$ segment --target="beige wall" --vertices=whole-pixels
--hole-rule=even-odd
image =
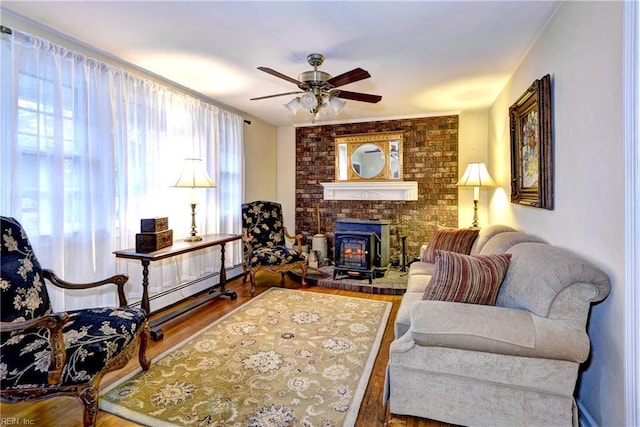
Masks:
[[[300,231],[295,229],[295,174],[296,168],[295,145],[295,139],[296,129],[292,126],[287,127],[280,127],[277,131],[277,151],[278,165],[277,188],[277,200],[282,204],[283,208],[284,223],[290,233]]]
[[[474,111],[464,111],[459,114],[459,150],[458,154],[459,174],[461,177],[465,170],[466,166],[469,162],[486,162],[489,169],[487,144],[488,136],[488,110]],[[458,191],[459,202],[458,219],[459,227],[470,227],[473,220],[473,188],[460,187]],[[478,221],[481,228],[489,224],[489,195],[494,191],[490,189],[481,189],[478,210]]]
[[[492,194],[490,213],[491,223],[505,223],[543,238],[552,244],[570,249],[593,261],[610,276],[613,293],[602,303],[593,307],[589,328],[592,345],[591,361],[581,377],[578,400],[581,410],[586,411],[587,421],[602,425],[625,426],[624,353],[624,288],[626,284],[624,274],[624,197],[623,82],[623,2],[564,2],[517,69],[489,112],[489,147],[491,173],[501,187]],[[508,108],[534,80],[551,73],[554,137],[555,209],[551,211],[510,204],[510,189]]]
[[[277,201],[277,167],[278,163],[277,156],[277,128],[259,120],[252,119],[252,124],[244,126],[245,182],[245,202],[261,200]]]

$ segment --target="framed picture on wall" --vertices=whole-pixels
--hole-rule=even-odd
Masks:
[[[533,83],[509,109],[510,123],[511,161],[511,202],[528,206],[552,210],[554,202],[553,181],[553,144],[552,140],[551,77],[547,74]]]

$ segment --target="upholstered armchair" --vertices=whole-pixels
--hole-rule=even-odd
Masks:
[[[84,426],[95,426],[98,411],[99,383],[105,373],[124,367],[133,355],[139,340],[139,362],[144,370],[149,369],[150,362],[145,354],[149,333],[147,317],[143,310],[127,307],[124,286],[128,279],[127,275],[116,275],[105,280],[86,284],[75,284],[60,279],[53,271],[41,268],[23,228],[15,219],[0,216],[1,250],[0,298],[1,302],[0,345],[0,396],[2,402],[11,403],[30,400],[39,400],[61,395],[77,396],[84,406]],[[87,289],[109,284],[116,286],[120,304],[119,308],[96,308],[57,312],[53,312],[44,279],[48,280],[52,285],[66,289]]]
[[[304,285],[307,269],[307,261],[302,252],[302,235],[290,235],[283,225],[282,209],[280,204],[266,201],[255,201],[242,205],[242,219],[244,250],[243,271],[244,271],[243,284],[249,275],[251,288],[251,296],[255,296],[255,275],[258,271],[263,270],[281,274],[281,283],[284,287],[284,273],[299,267],[302,271],[302,281]],[[292,249],[287,247],[285,238],[296,240],[297,250]]]

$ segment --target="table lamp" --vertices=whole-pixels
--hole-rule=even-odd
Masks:
[[[185,241],[192,242],[201,241],[202,237],[198,235],[196,228],[195,211],[197,200],[197,195],[196,188],[215,188],[216,186],[213,181],[207,173],[204,167],[202,160],[198,158],[186,158],[183,170],[178,180],[175,185],[175,187],[186,188],[192,188],[191,204],[192,218],[191,229],[191,233],[189,237],[185,238]]]
[[[477,229],[479,228],[478,215],[479,191],[480,187],[493,187],[497,185],[490,176],[487,170],[485,163],[473,162],[468,164],[466,169],[462,177],[456,184],[458,186],[469,187],[473,187],[474,191],[474,214],[472,227]]]

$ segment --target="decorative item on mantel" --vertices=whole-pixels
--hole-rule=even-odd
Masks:
[[[192,242],[201,241],[202,237],[198,235],[196,227],[195,214],[195,210],[197,203],[197,192],[196,188],[215,188],[216,186],[206,171],[201,159],[197,158],[186,158],[183,171],[175,185],[175,187],[186,188],[192,188],[191,205],[192,217],[191,228],[191,232],[190,236],[184,239],[187,242]]]
[[[457,182],[456,186],[473,187],[474,191],[474,215],[472,224],[472,228],[477,229],[479,228],[478,215],[479,193],[480,187],[494,187],[497,185],[490,176],[486,167],[485,163],[475,162],[468,163],[468,165],[461,179]]]

